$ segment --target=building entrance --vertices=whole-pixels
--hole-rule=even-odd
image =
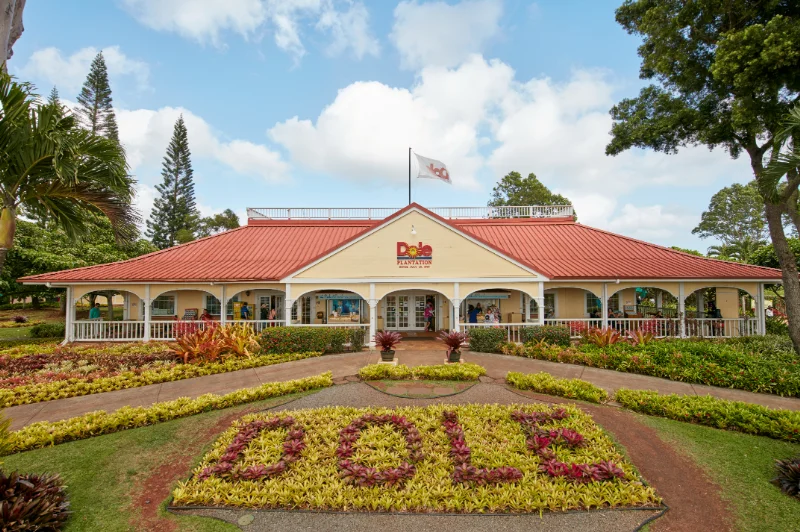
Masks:
[[[386,296],[383,301],[386,330],[409,331],[424,331],[426,327],[425,309],[430,302],[434,316],[433,322],[434,328],[438,328],[439,316],[438,294],[421,292],[404,292]]]

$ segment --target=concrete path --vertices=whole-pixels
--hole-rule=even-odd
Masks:
[[[379,358],[378,353],[365,351],[360,353],[332,355],[245,370],[98,394],[63,399],[7,408],[3,413],[12,420],[11,429],[16,430],[34,422],[62,420],[98,410],[113,411],[125,406],[145,406],[182,397],[195,397],[208,393],[223,394],[269,382],[283,381],[315,375],[327,371],[332,371],[334,379],[342,380],[346,377],[355,375],[362,366],[376,362]],[[711,395],[719,398],[743,401],[773,408],[800,410],[800,399],[685,383],[658,378],[568,364],[556,363],[511,356],[466,352],[463,357],[464,361],[476,363],[486,368],[488,377],[503,379],[508,371],[517,371],[525,373],[546,372],[559,377],[580,378],[612,392],[621,387],[687,395]],[[400,351],[396,355],[400,363],[410,366],[440,364],[445,360],[444,350],[415,351]]]

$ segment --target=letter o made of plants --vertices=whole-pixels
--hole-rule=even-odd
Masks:
[[[234,438],[216,464],[205,468],[198,475],[198,480],[204,480],[213,476],[233,480],[254,480],[275,477],[285,472],[290,464],[297,461],[306,445],[304,441],[305,431],[290,415],[282,419],[278,417],[267,420],[254,420],[242,426]],[[286,438],[282,446],[282,456],[276,463],[268,465],[258,464],[244,468],[236,465],[253,439],[266,430],[275,430],[281,428],[288,429]]]
[[[389,487],[399,485],[415,475],[417,469],[413,464],[421,461],[424,457],[422,450],[422,438],[415,424],[409,421],[404,416],[367,414],[356,419],[339,432],[339,446],[335,452],[339,460],[340,477],[346,482],[359,487],[384,486]],[[369,425],[390,425],[403,435],[409,455],[409,461],[401,463],[399,467],[386,469],[382,471],[353,462],[351,458],[355,452],[355,444],[361,436],[361,431]]]

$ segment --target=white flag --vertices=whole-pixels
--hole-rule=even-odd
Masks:
[[[424,178],[439,179],[449,184],[452,184],[448,171],[445,164],[439,161],[421,156],[415,153],[419,164],[419,171],[418,178]]]

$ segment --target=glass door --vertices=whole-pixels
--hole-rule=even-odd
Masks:
[[[419,329],[424,329],[426,326],[425,313],[426,299],[426,295],[415,295],[414,298],[415,322],[415,327]]]
[[[385,301],[386,317],[386,329],[392,329],[397,327],[397,307],[396,296],[387,296]]]
[[[410,296],[405,295],[401,295],[397,296],[398,304],[398,311],[397,313],[398,317],[397,328],[402,329],[409,329],[409,317]]]

